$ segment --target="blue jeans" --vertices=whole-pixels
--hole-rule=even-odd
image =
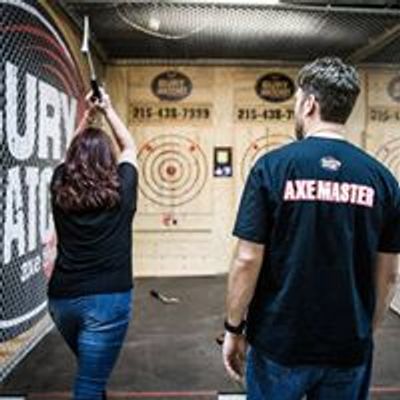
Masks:
[[[305,366],[287,367],[279,364],[267,358],[257,350],[251,348],[248,354],[247,365],[247,400],[299,400],[303,399],[312,400],[363,400],[367,399],[367,391],[362,395],[362,387],[369,386],[369,382],[365,382],[369,377],[367,365],[356,367],[343,368],[315,366]]]
[[[61,334],[77,358],[78,366],[74,384],[74,400],[100,400],[106,398],[105,393],[107,382],[118,357],[131,318],[133,291],[126,292],[90,295],[74,298],[49,298],[49,308],[50,314]]]

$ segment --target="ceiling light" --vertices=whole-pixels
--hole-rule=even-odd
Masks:
[[[150,29],[152,29],[154,31],[159,31],[160,25],[160,21],[158,18],[151,16],[148,23]]]
[[[225,5],[244,5],[248,6],[261,5],[276,5],[280,3],[280,0],[171,0],[172,3],[183,4],[197,4],[195,3],[202,4]]]
[[[223,4],[239,4],[251,6],[252,5],[275,5],[280,3],[280,0],[247,0],[249,1],[241,0],[221,0],[217,1],[205,0],[204,3],[211,3],[218,4],[222,3]]]

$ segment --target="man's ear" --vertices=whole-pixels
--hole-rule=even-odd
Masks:
[[[303,106],[304,114],[305,116],[309,116],[313,114],[316,110],[318,106],[315,96],[311,94],[306,99]]]

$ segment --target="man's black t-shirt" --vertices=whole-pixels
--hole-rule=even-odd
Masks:
[[[74,297],[100,293],[109,293],[129,290],[133,287],[132,270],[132,221],[136,210],[137,192],[137,170],[131,163],[123,162],[118,165],[118,173],[120,180],[120,203],[112,209],[80,213],[66,213],[54,203],[54,195],[52,201],[54,221],[58,240],[57,249],[57,255],[54,272],[49,283],[48,294],[52,297]],[[62,178],[63,170],[63,163],[53,173],[52,188],[55,181]]]
[[[340,366],[363,364],[372,343],[371,323],[375,304],[374,281],[374,266],[377,252],[400,252],[400,196],[398,182],[384,166],[361,150],[344,140],[311,137],[269,153],[261,158],[252,169],[243,194],[233,235],[248,241],[265,244],[265,255],[255,294],[249,308],[247,333],[249,342],[272,359],[286,365],[316,364]]]

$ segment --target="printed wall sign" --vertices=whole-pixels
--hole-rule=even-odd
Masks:
[[[139,103],[135,102],[130,104],[129,105],[129,124],[164,124],[167,122],[177,124],[175,123],[188,124],[209,124],[212,119],[212,105],[208,103],[199,104],[199,103],[190,104],[186,103],[178,105],[174,104],[173,105],[161,103]]]
[[[0,91],[0,162],[1,174],[0,197],[0,247],[1,251],[0,286],[1,301],[0,314],[0,341],[5,341],[27,330],[44,315],[46,308],[46,281],[42,269],[42,240],[52,228],[51,208],[49,203],[49,186],[53,170],[63,157],[69,137],[83,106],[80,102],[84,89],[80,72],[66,41],[46,11],[36,3],[13,0],[1,0],[0,5],[1,24]]]
[[[264,100],[275,103],[284,102],[292,98],[295,92],[295,85],[292,79],[286,75],[281,73],[273,72],[275,73],[269,73],[259,78],[256,84],[255,89],[259,97]]]
[[[179,101],[187,97],[191,94],[192,88],[192,82],[187,76],[182,73],[175,71],[168,71],[160,74],[156,76],[153,80],[151,85],[153,94],[161,100],[166,101]]]
[[[388,92],[390,96],[394,101],[399,102],[400,102],[400,76],[397,76],[391,80],[388,86]]]

